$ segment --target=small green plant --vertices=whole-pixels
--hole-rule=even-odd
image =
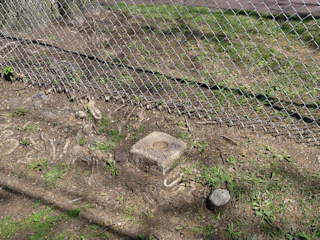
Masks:
[[[18,127],[18,130],[23,131],[27,131],[30,135],[30,133],[34,133],[36,125],[37,124],[33,124],[27,127],[23,128]]]
[[[132,205],[134,206],[127,206],[124,210],[124,212],[123,212],[126,218],[131,219],[132,219],[134,215],[136,210],[136,206]]]
[[[29,168],[32,170],[36,170],[40,171],[48,169],[48,163],[49,165],[48,159],[41,160],[41,158],[39,158],[38,157],[37,162],[31,163],[29,164]]]
[[[14,112],[7,114],[12,117],[17,117],[24,116],[28,111],[29,110],[21,107],[17,107],[19,108],[16,108]]]
[[[111,161],[112,160],[107,160],[107,165],[105,166],[106,170],[110,172],[112,176],[115,176],[119,175],[118,168],[116,165],[116,164],[115,160]]]
[[[81,210],[79,208],[75,208],[77,209],[74,209],[67,211],[67,213],[70,217],[75,218],[79,218],[80,212]]]
[[[56,40],[56,36],[52,34],[47,34],[46,36],[49,40],[53,41]]]
[[[98,124],[97,122],[97,126],[99,133],[102,133],[107,132],[108,127],[111,125],[111,122],[109,118],[106,117],[102,119],[101,120]]]
[[[108,135],[108,139],[106,142],[102,143],[95,142],[95,147],[90,150],[95,150],[97,149],[102,150],[108,152],[108,151],[112,151],[115,147],[116,145],[120,143],[123,138],[123,137],[118,130],[111,129],[109,130],[103,130],[106,131]]]
[[[112,148],[114,148],[116,144],[112,141],[106,141],[108,142],[101,143],[95,142],[95,147],[90,150],[96,150],[96,149],[108,152],[112,150],[114,149]]]
[[[242,231],[238,231],[238,232],[235,231],[233,223],[229,223],[228,226],[228,232],[230,235],[232,239],[237,240],[238,240],[242,233]]]
[[[124,202],[124,197],[125,193],[123,192],[122,191],[121,195],[122,196],[115,200],[122,203]]]
[[[13,75],[14,71],[12,67],[10,66],[6,67],[5,67],[2,72],[3,76],[5,79],[5,80],[9,81],[13,81]]]
[[[78,144],[81,146],[83,146],[87,144],[87,139],[85,137],[81,137],[80,139],[79,137]]]
[[[45,181],[46,185],[56,187],[56,182],[57,180],[62,178],[62,176],[65,172],[66,171],[62,170],[57,166],[55,167],[51,170],[45,173]]]
[[[253,201],[250,202],[250,205],[253,206],[253,210],[254,210],[256,215],[262,217],[263,220],[270,226],[272,226],[276,218],[273,213],[275,206],[273,202],[267,199],[266,200],[262,199],[259,195],[257,196],[253,196]]]
[[[32,144],[31,140],[28,138],[26,138],[24,139],[19,143],[23,146],[31,146]]]
[[[80,210],[76,209],[70,210],[65,213],[55,214],[53,209],[48,207],[41,209],[41,208],[41,201],[36,201],[34,205],[34,209],[40,208],[40,210],[34,212],[29,216],[25,217],[21,220],[15,220],[5,215],[0,221],[0,239],[17,239],[17,236],[14,235],[19,232],[19,239],[28,239],[32,240],[49,239],[75,239],[74,237],[70,238],[65,235],[69,235],[64,231],[58,232],[54,229],[61,224],[67,223],[70,219],[79,217]]]
[[[203,239],[206,240],[214,239],[214,237],[216,233],[217,232],[213,229],[216,229],[212,226],[205,226],[204,228],[203,226],[202,233]]]
[[[204,153],[205,151],[208,147],[208,143],[207,143],[204,141],[199,141],[195,140],[193,143],[194,148],[196,148],[200,153]]]
[[[179,159],[177,160],[175,160],[172,165],[171,168],[171,170],[175,169],[181,162],[183,160]]]
[[[283,154],[277,153],[276,152],[274,156],[279,159],[282,160],[284,159],[285,160],[289,162],[292,162],[291,155],[290,155],[285,152]]]
[[[42,204],[42,201],[40,200],[38,200],[34,202],[33,207],[35,209],[39,208]]]

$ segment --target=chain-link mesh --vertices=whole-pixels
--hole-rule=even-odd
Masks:
[[[0,2],[0,69],[5,77],[9,76],[11,66],[20,79],[26,82],[52,88],[59,92],[65,91],[71,99],[76,93],[91,94],[99,97],[144,105],[148,108],[158,108],[207,118],[211,121],[255,127],[261,127],[267,131],[317,140],[319,136],[320,77],[318,64],[319,58],[320,30],[319,23],[320,9],[317,0],[305,2],[257,1],[196,1],[130,1],[125,2],[111,1],[59,0],[44,1],[40,0],[9,0]]]

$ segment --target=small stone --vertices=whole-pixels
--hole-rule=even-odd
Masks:
[[[72,106],[71,108],[71,112],[75,113],[79,111],[79,108],[76,106]]]
[[[41,117],[44,119],[51,119],[55,117],[55,115],[51,112],[50,112],[46,111],[48,112],[43,112],[41,113]]]
[[[64,112],[62,113],[71,112],[71,108],[68,106],[66,106],[61,109],[61,111]]]
[[[110,157],[110,153],[104,152],[106,151],[96,150],[94,153],[95,155],[98,159],[103,161],[104,162],[108,162],[106,161],[110,159],[111,161]]]
[[[49,88],[45,90],[45,94],[48,95],[54,90],[51,88]]]
[[[123,151],[119,149],[116,149],[114,153],[114,160],[117,162],[122,162],[126,161],[127,158],[127,154]]]
[[[42,106],[41,101],[35,101],[33,105],[35,110],[38,110],[42,108]]]
[[[44,91],[41,91],[38,95],[39,98],[43,100],[47,100],[48,97],[46,95]]]
[[[7,141],[6,139],[1,147],[0,145],[0,152],[4,155],[10,155],[19,145],[19,141],[15,139],[7,139]]]
[[[8,137],[13,135],[15,133],[11,130],[6,130],[2,131],[2,132],[1,136],[2,134],[1,138],[4,139],[8,138]]]
[[[213,191],[208,200],[208,208],[214,211],[220,211],[226,209],[226,208],[229,204],[231,201],[231,196],[228,190],[226,189],[217,189]]]
[[[92,115],[94,119],[98,119],[96,120],[102,119],[102,114],[100,110],[95,106],[95,102],[93,100],[89,100],[91,101],[88,104],[88,109]]]
[[[80,160],[86,161],[90,163],[91,161],[90,155],[86,150],[85,148],[78,145],[75,145],[72,150],[71,153],[71,154],[76,158],[72,160],[74,161],[78,159],[82,159]]]
[[[17,99],[12,99],[10,102],[10,110],[14,110],[21,106],[23,102],[23,100],[19,98],[15,98]]]
[[[87,118],[87,114],[86,113],[82,111],[77,111],[79,112],[76,112],[75,116],[80,119],[84,119]]]

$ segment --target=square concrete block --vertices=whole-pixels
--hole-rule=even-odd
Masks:
[[[147,172],[157,173],[158,174],[165,175],[168,171],[172,165],[172,163],[182,155],[186,148],[186,143],[181,140],[175,138],[165,133],[159,132],[153,132],[132,146],[130,150],[130,156],[129,161],[136,165],[139,168]]]

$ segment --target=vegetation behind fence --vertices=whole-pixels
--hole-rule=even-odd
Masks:
[[[18,6],[15,0],[0,2],[0,69],[4,78],[11,81],[15,79],[42,86],[50,87],[59,92],[66,92],[71,99],[78,93],[87,93],[109,100],[113,99],[134,104],[140,104],[149,108],[155,108],[204,117],[216,122],[225,122],[258,128],[278,134],[287,134],[303,139],[307,138],[315,140],[319,138],[320,75],[318,66],[320,37],[319,19],[315,17],[317,8],[308,14],[292,14],[253,11],[220,7],[210,8],[204,3],[200,6],[177,4],[152,4],[125,2],[107,2],[102,7],[98,1],[88,1],[82,0],[32,1],[24,0]]]

